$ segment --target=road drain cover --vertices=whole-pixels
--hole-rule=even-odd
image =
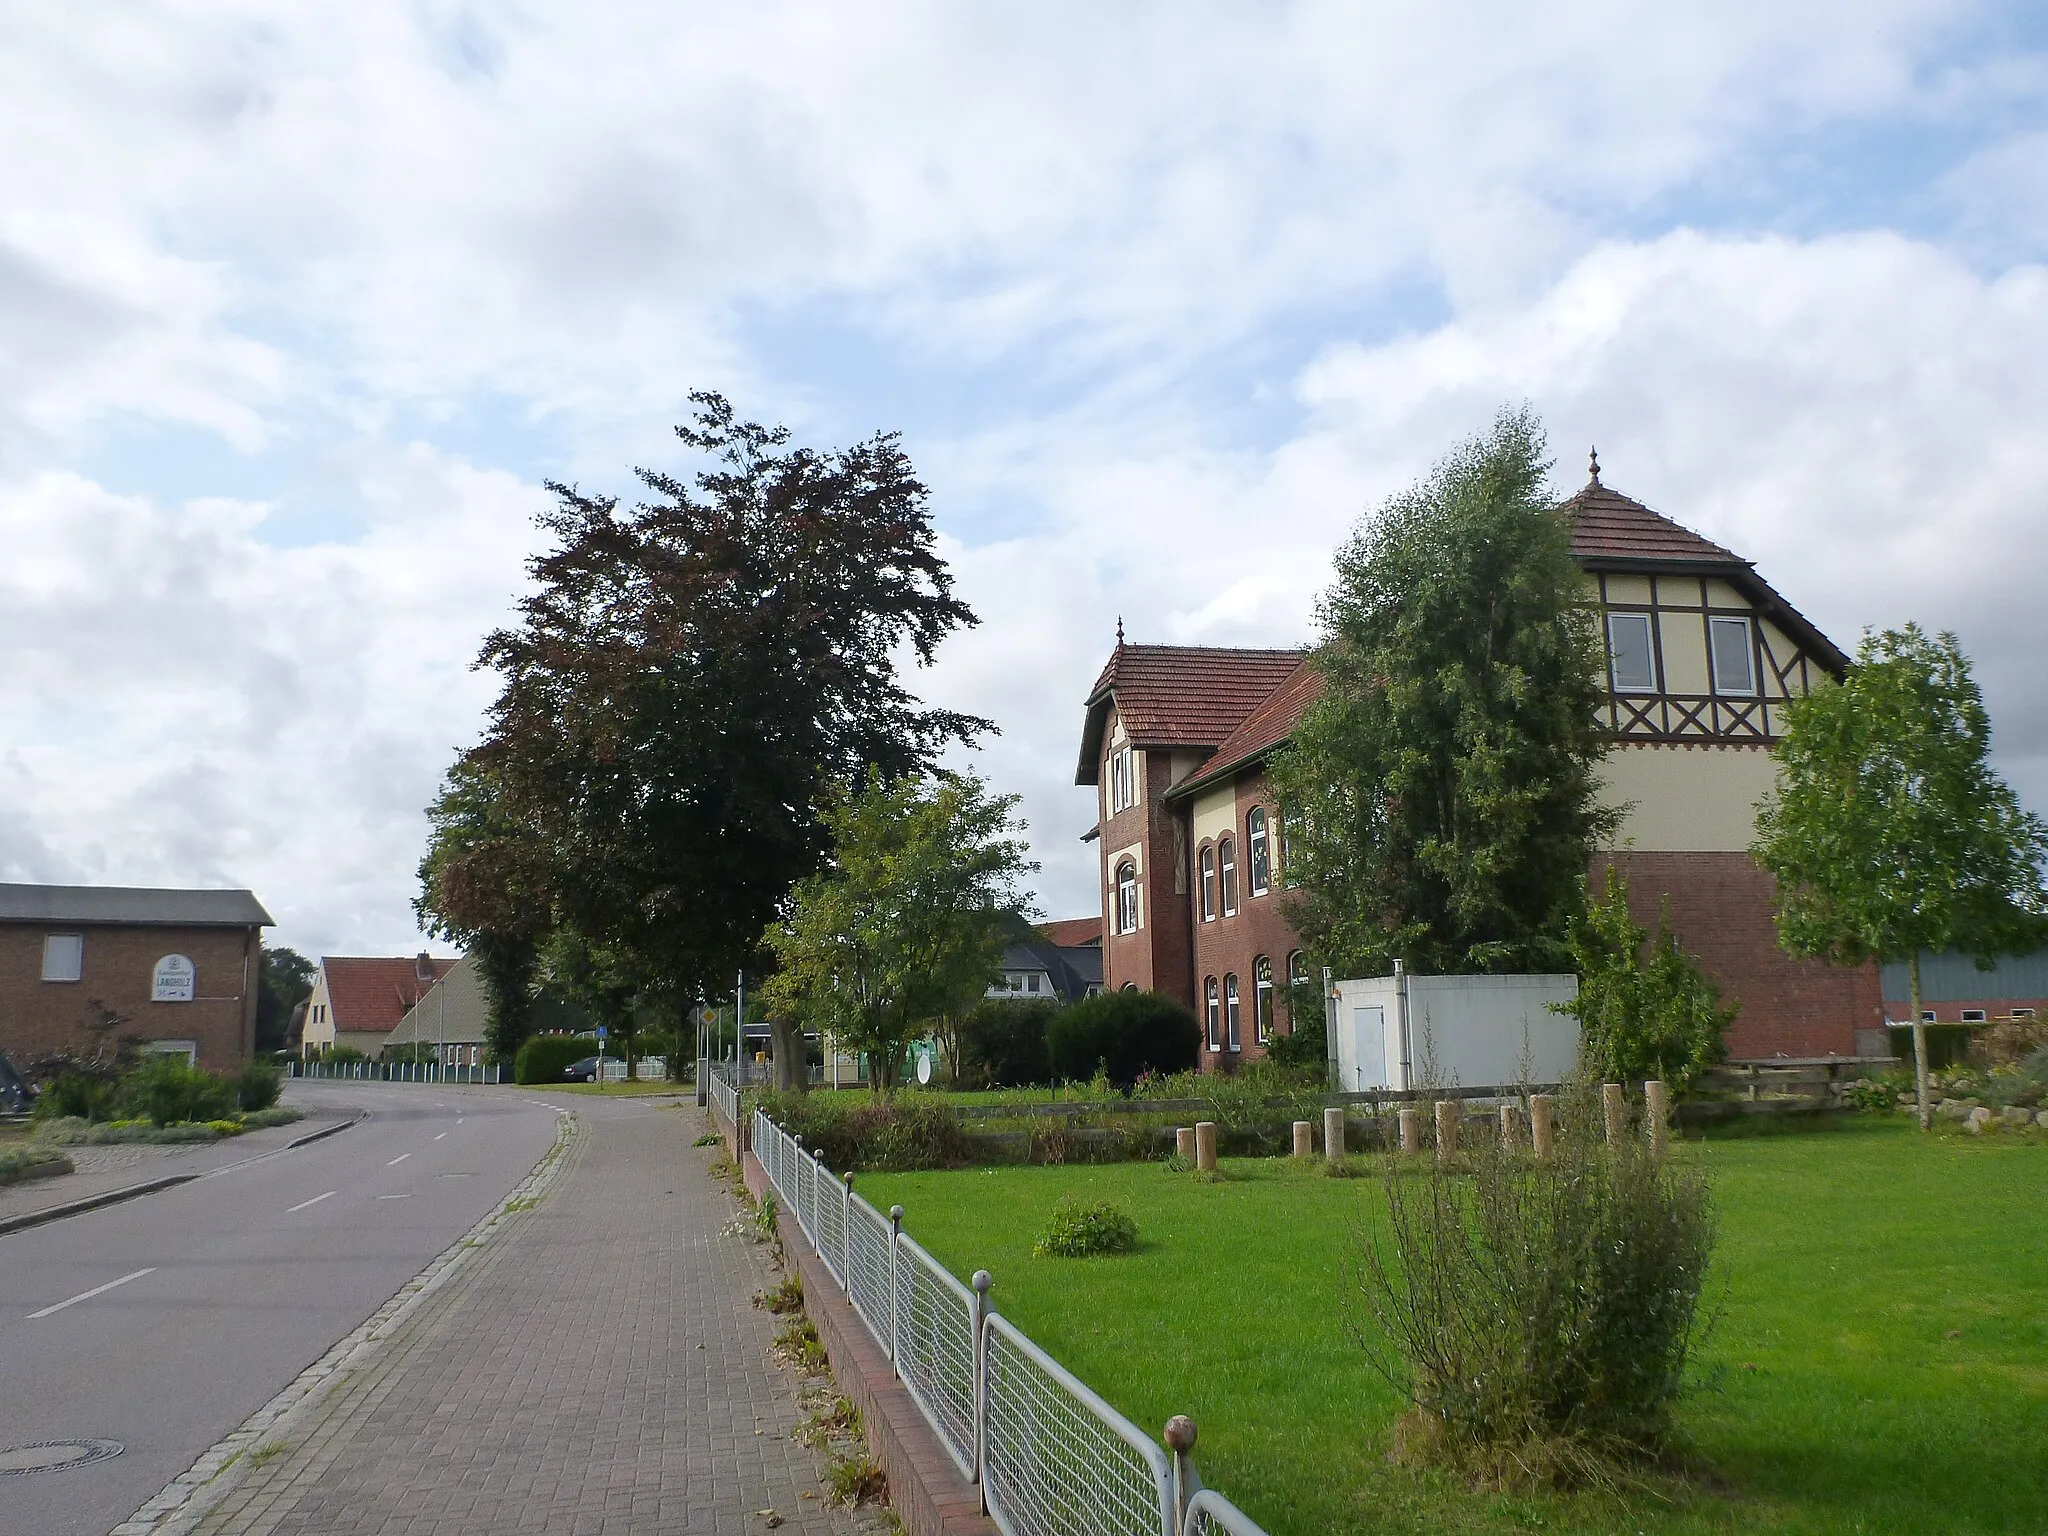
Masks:
[[[120,1442],[94,1439],[75,1439],[36,1443],[0,1450],[0,1476],[18,1476],[83,1466],[121,1454],[124,1448]]]

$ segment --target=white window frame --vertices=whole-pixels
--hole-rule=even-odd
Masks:
[[[1750,617],[1734,615],[1710,615],[1708,621],[1708,661],[1714,692],[1718,695],[1753,697],[1758,694],[1754,628]],[[1721,676],[1720,653],[1715,638],[1717,627],[1736,626],[1742,631],[1744,667],[1747,681],[1744,686],[1732,686]]]
[[[1204,843],[1198,851],[1199,912],[1201,921],[1212,922],[1216,919],[1216,858],[1214,844]]]
[[[76,983],[82,980],[84,934],[60,933],[45,934],[42,963],[41,978],[46,983]],[[68,955],[68,961],[62,964],[57,961],[58,955]]]
[[[1226,918],[1234,916],[1237,910],[1237,871],[1235,841],[1234,836],[1226,835],[1217,842],[1218,856],[1219,885],[1221,896],[1221,915]]]
[[[1135,861],[1127,857],[1119,862],[1113,878],[1119,934],[1126,934],[1138,931],[1141,925],[1141,914]]]
[[[1270,839],[1266,811],[1261,807],[1255,807],[1247,814],[1247,891],[1250,898],[1267,895],[1271,885]]]
[[[1137,801],[1135,778],[1135,760],[1132,748],[1127,744],[1113,749],[1110,755],[1110,814],[1114,815],[1135,805]]]
[[[1218,981],[1213,975],[1205,979],[1204,988],[1206,1039],[1207,1050],[1219,1053],[1222,1047],[1220,997]]]
[[[1254,999],[1254,1032],[1257,1043],[1264,1047],[1272,1038],[1275,1013],[1275,984],[1272,964],[1269,956],[1262,955],[1255,957],[1252,970]]]
[[[2030,1021],[2038,1019],[2038,1010],[2032,1006],[2012,1006],[2009,1010],[2010,1016],[2017,1021],[2022,1019]]]
[[[1653,694],[1657,692],[1655,632],[1652,615],[1646,612],[1610,611],[1607,616],[1607,636],[1610,685],[1616,694]],[[1641,624],[1645,659],[1648,667],[1648,678],[1642,682],[1623,681],[1618,670],[1620,650],[1615,638],[1616,627],[1622,623]]]
[[[1227,1051],[1234,1053],[1241,1052],[1241,991],[1236,973],[1229,973],[1224,979],[1224,1023]]]
[[[1966,1024],[1980,1024],[1988,1022],[1988,1012],[1984,1009],[1965,1009],[1960,1012],[1960,1022]]]

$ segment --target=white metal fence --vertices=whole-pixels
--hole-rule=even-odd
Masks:
[[[987,1305],[990,1276],[982,1270],[965,1286],[903,1232],[900,1206],[883,1215],[760,1110],[740,1121],[740,1093],[723,1066],[708,1072],[709,1099],[736,1133],[743,1128],[777,1196],[873,1334],[962,1475],[977,1485],[989,1513],[1006,1536],[1265,1536],[1258,1526],[1221,1496],[1201,1488],[1183,1449],[1168,1452]]]
[[[288,1077],[312,1080],[357,1080],[446,1084],[496,1084],[508,1080],[500,1064],[461,1065],[420,1062],[327,1061],[308,1059],[287,1062]]]

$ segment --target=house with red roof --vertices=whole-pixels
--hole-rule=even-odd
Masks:
[[[316,1056],[333,1049],[354,1049],[373,1060],[438,980],[456,967],[459,957],[434,958],[423,952],[413,957],[322,957],[307,1001],[301,1051],[304,1056]]]
[[[1771,587],[1748,561],[1600,482],[1597,462],[1587,484],[1564,504],[1574,520],[1573,549],[1599,607],[1608,663],[1602,719],[1614,738],[1603,765],[1603,797],[1622,812],[1619,832],[1595,865],[1616,864],[1627,877],[1636,919],[1653,929],[1661,913],[1740,1010],[1727,1042],[1737,1060],[1887,1053],[1878,972],[1790,959],[1776,943],[1771,879],[1751,857],[1755,807],[1776,782],[1771,747],[1782,736],[1784,704],[1847,667],[1847,656]],[[1318,968],[1285,919],[1280,896],[1285,830],[1263,767],[1317,696],[1320,682],[1304,651],[1132,645],[1119,640],[1088,698],[1076,782],[1097,790],[1100,881],[1105,901],[1104,986],[1165,991],[1192,1006],[1205,1025],[1205,1066],[1258,1056],[1272,1036],[1290,1030],[1286,988]]]

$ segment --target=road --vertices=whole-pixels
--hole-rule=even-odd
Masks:
[[[0,1478],[0,1531],[10,1536],[104,1536],[378,1308],[432,1259],[502,1201],[554,1142],[556,1113],[534,1090],[304,1082],[292,1084],[289,1101],[316,1116],[361,1109],[366,1120],[321,1142],[222,1168],[182,1187],[0,1237],[0,1449],[80,1438],[120,1442],[123,1453],[88,1465]]]

